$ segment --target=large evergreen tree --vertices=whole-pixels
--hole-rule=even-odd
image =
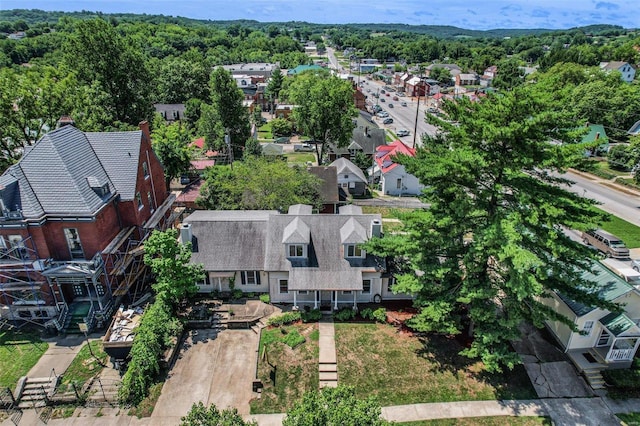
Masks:
[[[464,100],[445,104],[445,110],[457,125],[431,118],[442,130],[441,136],[427,140],[415,157],[400,160],[425,186],[424,201],[430,204],[430,208],[405,215],[405,233],[372,241],[370,249],[376,253],[395,257],[398,274],[395,290],[415,293],[421,310],[410,322],[417,330],[451,334],[468,333],[473,342],[462,353],[468,356],[481,358],[488,370],[499,370],[502,366],[513,367],[520,359],[511,351],[509,342],[520,337],[518,327],[525,320],[541,328],[546,320],[560,320],[573,327],[569,320],[542,303],[541,299],[556,291],[577,301],[594,306],[603,304],[592,292],[592,285],[581,278],[582,271],[589,270],[593,254],[589,249],[567,237],[566,229],[585,229],[594,226],[601,219],[591,208],[592,202],[559,187],[560,180],[548,172],[565,168],[575,156],[570,148],[548,142],[553,139],[569,140],[572,123],[552,107],[540,93],[534,96],[529,88],[516,88],[512,92],[495,95],[476,103]]]

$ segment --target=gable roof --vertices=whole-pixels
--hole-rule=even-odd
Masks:
[[[335,144],[329,144],[329,149],[337,155],[343,155],[349,153],[349,149],[360,149],[364,154],[373,155],[377,147],[386,143],[385,134],[385,130],[378,127],[378,125],[373,121],[372,117],[368,112],[360,111],[355,121],[355,127],[352,133],[351,142],[348,147],[336,147]]]
[[[367,179],[364,174],[362,170],[352,162],[344,157],[340,157],[331,163],[330,166],[336,167],[337,173],[339,175],[348,174],[352,174],[360,180],[365,183],[367,183]]]
[[[583,136],[581,142],[584,143],[593,142],[597,140],[601,140],[603,142],[607,142],[608,140],[603,124],[596,124],[586,123],[589,130],[588,133]]]
[[[382,173],[386,173],[394,169],[398,164],[393,161],[393,157],[399,154],[407,155],[412,157],[415,156],[415,149],[409,147],[399,140],[397,140],[387,145],[376,147],[376,152],[375,161]]]
[[[640,335],[640,330],[636,324],[626,315],[622,313],[610,313],[598,321],[607,328],[607,330],[617,337],[624,334],[629,335]]]
[[[320,178],[321,182],[320,188],[319,190],[322,203],[335,203],[339,202],[337,175],[337,169],[332,166],[311,166],[307,168],[309,172]]]
[[[73,215],[91,216],[103,207],[119,188],[117,183],[113,181],[86,134],[69,124],[46,134],[29,149],[18,163],[7,169],[0,180],[3,186],[1,195],[8,209],[18,206],[25,218],[38,218],[45,214],[64,216]],[[111,193],[101,198],[90,186],[90,182],[108,183]]]

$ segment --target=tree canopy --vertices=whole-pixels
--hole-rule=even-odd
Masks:
[[[246,156],[242,162],[234,162],[232,166],[217,166],[208,170],[205,176],[205,181],[201,188],[197,204],[207,209],[228,210],[270,210],[287,211],[290,205],[299,204],[309,204],[318,207],[320,202],[319,192],[320,188],[320,180],[305,169],[296,166],[291,167],[285,162],[278,160],[271,160],[260,157],[254,157]]]
[[[298,130],[315,141],[316,153],[320,165],[330,142],[339,147],[344,147],[349,144],[353,130],[353,119],[357,114],[353,99],[353,90],[352,83],[335,76],[330,76],[324,72],[303,72],[292,80],[286,90],[286,98],[297,107],[292,112]]]
[[[526,87],[489,97],[479,103],[466,100],[445,104],[444,109],[455,125],[430,116],[429,120],[441,128],[440,136],[426,140],[414,158],[405,157],[400,160],[426,187],[423,198],[431,208],[406,214],[403,234],[373,241],[369,249],[377,254],[393,256],[399,275],[394,290],[415,293],[421,310],[409,323],[417,330],[450,334],[468,333],[473,342],[461,353],[470,357],[480,357],[488,370],[499,370],[503,365],[512,368],[519,360],[519,356],[510,350],[510,341],[520,339],[519,325],[525,320],[543,328],[545,320],[559,320],[574,328],[572,322],[542,302],[553,291],[590,306],[606,306],[593,292],[593,284],[582,279],[582,272],[589,270],[594,254],[587,248],[565,234],[565,229],[585,229],[594,227],[602,217],[590,208],[594,202],[560,188],[557,184],[566,182],[548,172],[567,168],[576,157],[575,149],[549,143],[551,139],[562,141],[571,140],[569,115],[550,104],[549,98]]]
[[[177,123],[167,124],[163,118],[157,113],[153,123],[153,130],[151,136],[153,148],[164,167],[164,171],[168,188],[171,181],[189,170],[191,165],[192,151],[189,145],[192,139],[192,135],[187,126]]]
[[[187,415],[181,418],[180,426],[257,426],[257,422],[246,422],[238,413],[236,408],[229,408],[221,411],[213,404],[206,408],[202,402],[198,402],[197,404],[194,403]]]

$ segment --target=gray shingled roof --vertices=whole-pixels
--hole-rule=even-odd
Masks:
[[[191,227],[194,238],[194,251],[191,259],[193,263],[202,263],[207,271],[263,270],[264,265],[265,245],[267,230],[267,221],[270,215],[277,215],[278,211],[196,211],[185,219],[184,223],[191,223]]]
[[[385,130],[378,127],[377,124],[369,119],[370,115],[366,114],[366,115],[361,112],[356,119],[356,127],[354,128],[349,146],[354,147],[353,149],[360,147],[365,154],[369,155],[373,155],[377,146],[386,145]],[[338,155],[343,155],[349,153],[349,147],[345,147],[339,148],[332,144],[328,144],[331,151]]]
[[[348,173],[356,175],[362,182],[367,183],[367,179],[364,174],[362,170],[352,162],[344,157],[340,157],[331,163],[329,166],[333,166],[336,167],[338,175],[344,174]]]
[[[309,172],[318,177],[321,181],[319,192],[322,203],[336,203],[340,201],[338,192],[337,171],[336,167],[326,166],[313,166],[306,168]]]
[[[352,217],[340,228],[340,240],[342,244],[357,244],[365,242],[368,238],[367,237],[367,229],[363,226]]]
[[[293,221],[288,224],[284,229],[282,243],[287,244],[308,244],[310,241],[310,230],[308,226],[300,218],[296,217]]]
[[[142,131],[115,132],[104,132],[86,133],[87,138],[108,174],[122,200],[125,201],[134,199],[136,190],[136,180],[138,171],[141,139],[142,137]],[[149,155],[154,155],[151,151]]]

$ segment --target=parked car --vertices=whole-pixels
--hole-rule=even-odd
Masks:
[[[275,139],[274,142],[280,144],[289,143],[290,139],[290,137],[279,137]]]
[[[380,92],[381,93],[383,94],[386,93],[384,89],[381,89]]]
[[[438,113],[438,109],[437,108],[429,107],[427,110],[427,112],[435,114]]]
[[[384,98],[380,98],[380,102],[385,102],[385,99]]]
[[[630,254],[629,250],[619,238],[601,229],[591,230],[582,233],[582,238],[584,243],[594,247],[605,254],[608,257],[624,259],[628,259]]]
[[[403,102],[405,101],[401,102],[401,106],[406,107],[407,106],[407,102]]]
[[[295,144],[294,147],[294,152],[313,152],[314,150],[313,146],[305,143],[306,144]]]
[[[632,259],[631,261],[632,267],[635,271],[640,272],[640,259]]]
[[[394,101],[398,101],[399,100],[398,96],[394,96],[393,99]]]
[[[401,129],[397,131],[396,135],[399,137],[402,137],[407,136],[411,133],[407,130],[405,129]]]
[[[393,119],[389,117],[383,120],[383,124],[385,124],[385,125],[393,123]]]
[[[389,108],[393,108],[395,106],[391,103],[389,103],[388,106]]]

